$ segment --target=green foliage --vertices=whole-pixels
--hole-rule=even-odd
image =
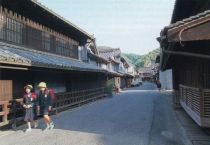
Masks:
[[[128,54],[124,53],[122,55],[127,58],[130,63],[134,65],[136,69],[140,68],[141,67],[145,67],[153,60],[155,60],[157,55],[158,55],[160,51],[159,47],[158,49],[156,49],[152,51],[145,55],[139,55],[131,53]]]
[[[114,81],[114,79],[111,79],[106,82],[105,90],[108,95],[111,96],[113,95]]]

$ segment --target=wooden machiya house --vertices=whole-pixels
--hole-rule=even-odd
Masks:
[[[134,79],[134,75],[136,74],[135,71],[134,66],[128,62],[128,61],[127,57],[123,56],[121,56],[120,65],[119,71],[122,75],[123,73],[123,77],[121,77],[121,88],[126,88],[131,87],[131,83],[132,83]]]
[[[38,90],[37,86],[40,81],[46,82],[49,88],[54,88],[57,98],[56,106],[58,110],[75,103],[93,99],[100,97],[105,96],[104,88],[107,78],[107,71],[104,69],[88,62],[88,45],[95,42],[93,36],[84,31],[78,27],[55,13],[36,1],[32,0],[20,0],[16,1],[12,0],[1,0],[0,3],[0,126],[10,123],[7,115],[11,113],[6,107],[11,107],[11,100],[22,98],[24,85],[31,84],[35,87],[36,93]],[[106,63],[106,60],[99,58],[96,47],[89,47],[99,62]]]
[[[138,70],[140,78],[144,81],[151,81],[153,79],[152,68],[153,67],[143,67]]]
[[[98,47],[99,56],[103,58],[108,62],[106,66],[106,68],[110,74],[109,77],[109,79],[114,79],[114,83],[116,88],[121,89],[128,87],[130,87],[130,85],[133,79],[133,75],[134,69],[132,70],[129,69],[133,66],[131,66],[123,56],[122,58],[121,51],[119,48],[113,48],[101,46]]]
[[[210,11],[207,9],[210,9],[210,1],[202,0],[198,1],[196,0],[192,0],[189,4],[189,0],[176,0],[175,6],[172,18],[171,25],[167,26],[162,30],[161,35],[158,39],[161,45],[161,51],[160,66],[162,70],[172,69],[173,77],[174,101],[176,105],[181,105],[184,109],[192,118],[197,124],[203,127],[210,127],[210,48],[209,50],[210,42]]]

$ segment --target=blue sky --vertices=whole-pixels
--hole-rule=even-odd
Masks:
[[[172,13],[175,0],[38,0],[43,4],[65,18],[73,23],[77,25],[89,33],[94,35],[96,38],[97,45],[109,46],[116,48],[121,48],[122,52],[140,54],[144,54],[159,47],[156,37],[158,37],[160,32],[162,28],[170,23]]]

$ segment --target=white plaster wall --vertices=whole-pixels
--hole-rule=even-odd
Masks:
[[[170,69],[171,70],[162,71],[164,72],[160,71],[159,74],[160,80],[162,87],[162,89],[171,90],[173,89],[172,83],[173,85],[172,78],[172,70]]]

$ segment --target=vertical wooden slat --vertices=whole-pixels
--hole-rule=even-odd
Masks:
[[[106,89],[104,88],[96,88],[92,89],[84,90],[70,92],[64,93],[60,93],[56,94],[57,99],[55,105],[56,103],[56,109],[55,107],[56,112],[59,112],[60,109],[63,109],[68,107],[69,106],[77,104],[78,105],[82,103],[93,101],[105,96],[106,95],[104,91]]]
[[[200,89],[186,86],[182,85],[180,85],[180,90],[184,93],[180,93],[182,99],[180,100],[184,103],[193,111],[200,116],[202,113],[202,91]]]
[[[200,103],[201,101],[200,109],[200,113],[201,111],[200,116],[203,117],[204,117],[204,99],[205,93],[203,89],[201,92]]]
[[[203,92],[203,100],[202,104],[204,105],[202,105],[203,109],[202,107],[203,111],[203,116],[206,117],[210,118],[210,89],[204,89]]]

